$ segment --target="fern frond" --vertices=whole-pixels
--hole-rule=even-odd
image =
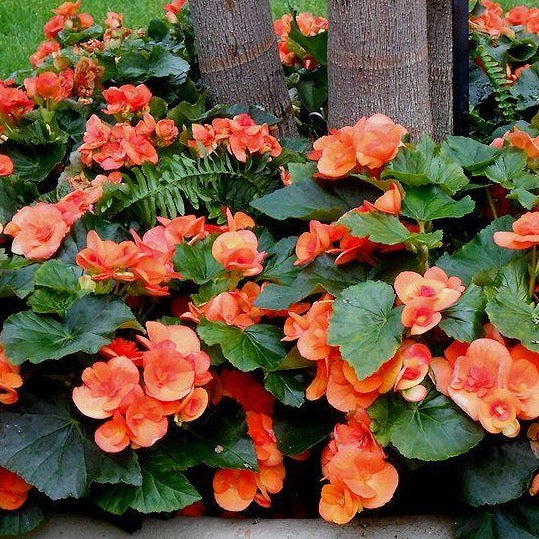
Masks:
[[[274,174],[266,170],[267,160],[253,161],[243,164],[238,162],[227,154],[220,156],[216,154],[200,159],[181,154],[177,154],[166,160],[157,167],[149,164],[131,170],[132,175],[126,179],[125,184],[113,192],[102,206],[104,212],[109,218],[122,213],[126,218],[135,220],[147,228],[155,225],[157,216],[171,218],[205,208],[211,217],[220,215],[223,204],[235,210],[252,211],[250,201],[280,186]]]
[[[511,93],[508,79],[507,79],[505,70],[500,64],[491,54],[487,45],[482,39],[478,39],[475,50],[475,54],[482,64],[492,86],[495,99],[502,117],[508,124],[515,120],[515,106],[514,99]]]

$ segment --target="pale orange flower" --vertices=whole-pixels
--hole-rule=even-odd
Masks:
[[[365,201],[365,206],[371,210],[375,210],[393,215],[397,215],[401,212],[402,198],[401,191],[396,183],[392,183],[390,189],[372,203]]]
[[[128,428],[125,419],[119,412],[115,412],[113,418],[97,428],[94,436],[95,441],[99,448],[108,453],[117,453],[128,447],[131,441],[128,432]]]
[[[324,224],[313,219],[309,224],[309,231],[300,235],[296,244],[296,252],[297,260],[293,265],[302,265],[312,262],[318,256],[329,250],[333,243],[341,239],[347,232],[347,228],[341,225],[335,224]]]
[[[14,170],[14,164],[12,160],[9,156],[2,154],[0,154],[0,177],[4,176],[8,176],[12,174]]]
[[[513,131],[506,133],[505,138],[509,141],[511,145],[525,151],[529,158],[539,158],[539,136],[532,138],[528,132],[520,130],[518,127],[514,127]]]
[[[20,374],[20,368],[11,364],[4,352],[3,348],[0,344],[0,403],[6,405],[14,404],[18,399],[18,395],[17,391],[23,384],[23,380]]]
[[[514,222],[512,226],[513,232],[498,231],[494,233],[494,242],[501,247],[518,250],[522,250],[539,244],[539,212],[528,212]]]
[[[362,506],[358,496],[356,495],[342,483],[335,484],[331,483],[323,486],[321,493],[321,499],[319,505],[319,512],[324,520],[337,524],[345,524],[351,521],[358,512],[362,510]]]
[[[176,421],[183,422],[188,422],[193,421],[199,418],[207,408],[209,401],[209,394],[204,388],[198,387],[194,387],[191,391],[183,400],[179,411],[176,416]]]
[[[229,271],[234,271],[241,272],[245,277],[249,277],[257,275],[262,272],[263,268],[262,263],[265,257],[265,252],[258,253],[258,239],[254,233],[248,230],[229,231],[217,237],[212,247],[212,253],[215,259]]]
[[[148,396],[142,395],[137,395],[125,411],[125,418],[131,440],[136,446],[145,447],[150,447],[165,435],[168,429],[168,421],[166,417],[166,410],[161,402]]]
[[[213,486],[215,498],[217,502],[223,509],[236,512],[244,510],[251,504],[255,497],[257,490],[256,473],[248,470],[243,470],[221,469],[216,472],[213,479]]]

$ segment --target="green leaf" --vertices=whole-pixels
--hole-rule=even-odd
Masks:
[[[525,152],[517,148],[509,147],[503,149],[501,153],[497,156],[495,161],[484,171],[485,176],[492,181],[497,183],[508,189],[513,189],[513,178],[523,171],[527,163],[527,156]]]
[[[356,179],[352,180],[341,180],[334,182],[306,178],[296,182],[291,185],[275,191],[251,202],[252,206],[263,213],[277,220],[285,220],[291,218],[296,218],[306,220],[317,220],[329,222],[337,219],[347,211],[360,205],[368,195],[370,191]],[[296,168],[303,168],[312,173],[317,171],[311,162],[304,164],[297,164]]]
[[[312,263],[303,268],[292,281],[287,279],[286,284],[271,284],[267,285],[257,299],[255,305],[262,308],[276,310],[286,309],[294,303],[305,298],[314,293],[326,291],[332,294],[336,295],[348,286],[365,280],[367,275],[366,268],[359,263],[352,263],[345,266],[336,266],[333,259],[328,254],[319,257]]]
[[[469,454],[459,470],[460,496],[463,501],[473,506],[492,505],[508,502],[521,496],[529,487],[534,473],[539,467],[539,461],[531,450],[530,443],[527,439],[519,439],[481,446]]]
[[[396,297],[392,287],[381,281],[367,281],[345,289],[335,300],[329,330],[329,344],[339,347],[343,358],[353,366],[360,380],[367,378],[394,355],[402,340],[403,327],[401,321],[401,315],[402,307],[393,308]]]
[[[44,521],[45,516],[39,506],[34,501],[27,501],[21,508],[15,511],[6,511],[0,510],[0,537],[11,536],[21,536],[28,533],[33,530]]]
[[[260,367],[271,371],[276,369],[281,363],[287,353],[287,349],[281,341],[283,334],[281,329],[274,326],[262,324],[255,324],[243,330],[233,326],[228,326],[220,322],[209,322],[203,319],[197,328],[197,332],[204,342],[210,346],[217,344],[221,346],[223,354],[234,366],[243,371],[251,371]]]
[[[69,265],[60,260],[51,260],[43,263],[35,274],[35,282],[36,286],[44,287],[59,291],[71,292],[79,290],[79,279],[82,275],[82,270],[78,267],[73,265]]]
[[[461,217],[473,211],[475,204],[469,195],[457,201],[448,196],[441,188],[433,185],[420,187],[407,189],[405,198],[403,202],[402,215],[424,222],[445,218],[456,218]]]
[[[261,281],[268,281],[280,284],[288,285],[294,282],[301,270],[298,266],[293,266],[297,258],[295,252],[297,237],[284,238],[270,247],[267,251],[266,258],[264,262],[264,271],[257,277]]]
[[[299,409],[287,408],[281,412],[278,411],[274,416],[274,430],[277,436],[279,449],[286,455],[297,455],[317,445],[326,440],[334,428],[335,424],[340,416],[333,410],[329,411],[317,403],[314,405],[305,405]]]
[[[33,363],[40,363],[47,360],[56,360],[76,352],[95,353],[104,345],[110,343],[116,330],[122,325],[135,320],[129,308],[119,299],[100,296],[86,296],[77,301],[67,310],[65,321],[61,322],[50,316],[37,314],[30,311],[19,312],[9,317],[4,324],[1,338],[10,359],[14,364],[19,365],[27,360]]]
[[[480,285],[494,282],[499,271],[507,263],[521,255],[518,251],[502,248],[494,243],[493,236],[496,231],[510,231],[513,220],[509,215],[498,219],[482,230],[474,239],[463,246],[452,255],[446,253],[437,261],[436,265],[443,269],[448,275],[460,277],[466,286],[473,282]]]
[[[33,291],[34,287],[34,275],[39,268],[39,264],[34,264],[22,257],[14,256],[10,259],[0,260],[0,298],[15,296],[23,299]]]
[[[441,155],[446,156],[458,162],[466,169],[471,172],[475,172],[483,170],[493,162],[498,153],[497,149],[474,140],[470,138],[459,136],[450,136],[446,138],[441,147]]]
[[[166,463],[155,457],[149,456],[141,463],[142,482],[141,486],[121,485],[115,485],[105,490],[97,499],[97,505],[106,511],[120,516],[130,508],[144,514],[177,511],[201,499],[201,497],[184,475],[180,472],[169,468]]]
[[[54,142],[46,144],[36,145],[26,145],[13,143],[9,142],[3,151],[11,157],[15,166],[15,174],[21,178],[37,183],[46,178],[49,174],[63,159],[66,151],[65,145],[61,142]]]
[[[369,237],[370,241],[387,245],[395,245],[403,243],[425,244],[432,248],[441,246],[442,230],[431,233],[412,233],[401,223],[398,217],[380,212],[357,213],[353,212],[344,216],[339,222],[349,228],[352,235],[358,237]]]
[[[267,373],[264,380],[265,387],[269,391],[279,400],[286,405],[298,408],[305,402],[305,388],[303,380],[303,376],[301,373],[286,371],[279,371]]]
[[[456,522],[456,533],[458,539],[536,539],[539,535],[539,508],[533,503],[519,499],[517,502],[496,508],[491,511],[477,512],[469,516],[461,518]]]
[[[539,305],[534,305],[523,299],[515,296],[514,292],[506,288],[502,288],[487,304],[486,311],[491,321],[502,334],[506,337],[520,340],[523,345],[532,351],[539,352]]]
[[[91,483],[124,483],[136,485],[141,483],[140,469],[135,454],[131,451],[116,455],[107,454],[99,449],[93,440],[88,437],[84,427],[72,418],[67,407],[60,403],[49,403],[41,400],[16,411],[3,411],[0,415],[0,465],[12,471],[54,500],[70,497],[80,498],[87,495]]]
[[[212,254],[212,245],[215,239],[215,236],[209,236],[203,240],[192,245],[185,243],[178,245],[174,257],[174,265],[176,270],[182,275],[184,279],[191,280],[197,284],[204,284],[209,282],[221,273],[225,271],[223,266],[216,261]]]
[[[463,342],[470,342],[480,337],[483,332],[482,321],[486,300],[483,295],[481,288],[472,283],[465,291],[457,303],[453,306],[441,312],[443,316],[439,325],[442,330],[450,337]]]
[[[406,458],[428,461],[438,461],[447,459],[466,452],[480,442],[484,435],[482,427],[473,421],[460,410],[455,404],[443,395],[432,390],[421,403],[409,403],[397,395],[380,397],[368,410],[370,417],[375,420],[374,431],[377,438],[379,430],[383,435],[379,442],[390,442]]]

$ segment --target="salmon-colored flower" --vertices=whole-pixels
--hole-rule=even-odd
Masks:
[[[104,451],[110,453],[116,453],[121,451],[127,447],[131,441],[128,432],[128,428],[124,417],[119,412],[115,412],[113,418],[97,428],[94,436],[96,444]]]
[[[513,131],[506,133],[505,137],[510,143],[514,147],[524,150],[530,159],[539,158],[539,136],[532,138],[530,134],[525,131],[520,130],[518,127],[514,127]]]
[[[364,203],[367,208],[371,210],[375,210],[393,215],[397,215],[401,212],[402,196],[401,191],[396,183],[392,183],[390,189],[386,191],[383,195],[376,199],[374,203],[371,203],[367,201]]]
[[[136,446],[145,447],[150,447],[165,435],[168,429],[168,421],[166,417],[166,411],[162,403],[155,399],[144,395],[137,395],[126,409],[125,414],[126,423],[128,427],[130,439]]]
[[[524,5],[520,5],[511,9],[506,15],[506,20],[514,25],[522,25],[526,23],[530,15],[531,9]]]
[[[358,512],[362,510],[362,506],[359,498],[342,483],[338,484],[325,484],[321,492],[321,498],[319,506],[319,512],[324,520],[337,524],[345,524],[351,521]]]
[[[20,374],[20,368],[11,364],[8,358],[5,354],[2,346],[0,344],[0,403],[6,405],[14,404],[18,399],[18,395],[17,391],[23,384],[23,380]]]
[[[136,343],[132,341],[120,337],[116,337],[111,343],[102,347],[99,352],[103,357],[110,358],[120,356],[124,356],[132,360],[134,364],[138,366],[142,365],[142,351],[138,348]]]
[[[177,138],[179,134],[178,128],[173,120],[167,119],[162,119],[157,122],[155,129],[155,133],[158,139],[158,145],[166,147],[174,143]]]
[[[532,420],[539,417],[539,354],[532,352],[521,345],[517,345],[511,349],[510,353],[513,361],[508,382],[508,388],[515,396],[519,400],[520,408],[518,415],[519,419]]]
[[[83,385],[75,388],[72,395],[74,403],[84,415],[97,419],[110,418],[119,407],[125,397],[138,385],[140,377],[138,369],[131,360],[125,357],[114,357],[107,362],[97,362],[83,371],[82,376]]]
[[[217,261],[225,267],[228,271],[234,271],[241,272],[245,277],[249,277],[257,275],[262,272],[263,268],[262,263],[265,257],[265,252],[258,253],[258,239],[254,233],[248,230],[229,231],[217,237],[212,246],[212,254]]]
[[[33,487],[27,483],[20,477],[14,473],[4,468],[0,468],[0,509],[11,511],[16,510],[23,506],[27,499],[29,490]]]
[[[55,54],[61,50],[61,46],[57,41],[53,40],[47,40],[41,44],[36,52],[29,57],[30,61],[34,68],[40,64],[51,55]]]
[[[30,259],[41,260],[46,260],[53,256],[60,246],[69,229],[63,218],[61,211],[52,204],[40,202],[32,206],[27,206],[18,211],[4,229],[4,233],[14,238],[11,248],[12,252]]]
[[[275,401],[275,397],[270,393],[250,374],[235,370],[225,369],[220,374],[219,379],[222,385],[223,396],[231,397],[239,402],[245,410],[249,410],[270,415],[272,414]]]
[[[202,239],[208,235],[204,228],[205,222],[205,217],[197,217],[194,215],[184,215],[171,220],[162,217],[158,217],[158,221],[164,226],[164,236],[170,248],[175,248],[175,246],[184,243],[187,239],[191,243]]]
[[[223,509],[236,512],[244,510],[251,504],[255,497],[257,490],[256,476],[254,472],[247,470],[241,470],[223,469],[216,472],[213,479],[213,486],[215,498],[217,502]]]
[[[423,381],[428,372],[432,357],[430,350],[426,345],[409,340],[404,342],[398,350],[395,356],[403,363],[394,386],[395,391],[405,391],[415,387]]]
[[[144,83],[137,86],[127,84],[119,87],[111,87],[102,92],[107,104],[105,111],[106,114],[126,116],[135,112],[147,112],[149,109],[149,104],[152,97],[152,93]]]
[[[209,401],[209,394],[204,388],[198,387],[194,387],[191,391],[183,400],[179,411],[176,415],[176,422],[188,422],[193,421],[199,418],[207,408]]]
[[[81,97],[92,97],[95,91],[95,90],[104,74],[105,70],[104,66],[99,65],[97,61],[86,56],[80,58],[75,67],[74,74],[74,88],[77,95]]]
[[[489,34],[491,37],[496,39],[503,35],[510,37],[514,36],[514,32],[511,28],[510,25],[504,16],[503,10],[498,3],[488,0],[483,0],[482,5],[484,8],[483,12],[479,15],[470,17],[470,28],[473,30]]]
[[[96,232],[92,230],[87,235],[87,247],[79,252],[76,259],[77,265],[91,274],[93,279],[98,281],[112,278],[121,281],[133,281],[135,276],[126,269],[135,263],[138,256],[138,251],[135,244],[129,241],[124,241],[118,244],[110,240],[102,240]]]
[[[165,339],[154,346],[143,354],[144,373],[143,374],[147,394],[161,401],[174,401],[179,400],[188,395],[193,389],[195,377],[195,373],[193,365],[187,360],[176,350],[176,346],[174,342]]]
[[[442,315],[435,308],[432,301],[424,297],[418,297],[407,304],[403,309],[401,319],[402,323],[405,327],[410,328],[411,335],[419,335],[428,331],[437,325],[438,325],[442,318]]]
[[[347,228],[341,225],[335,224],[324,224],[313,219],[309,224],[309,231],[300,235],[296,244],[296,252],[297,260],[293,265],[300,265],[312,262],[316,257],[325,252],[331,247],[334,242],[340,240],[347,233]]]
[[[17,88],[12,87],[7,83],[0,80],[0,116],[2,116],[10,123],[14,123],[34,108],[35,104],[33,100],[31,100],[25,92]]]
[[[514,232],[509,232],[499,231],[494,233],[494,242],[499,246],[511,249],[522,250],[539,244],[539,212],[528,212],[514,222],[512,226]]]
[[[339,130],[331,130],[329,135],[320,138],[313,143],[313,150],[309,155],[310,159],[318,161],[317,166],[320,176],[327,179],[338,179],[348,176],[357,167],[356,156],[356,152],[354,144],[354,129],[351,127],[345,127]]]
[[[12,174],[14,170],[14,164],[10,157],[6,155],[2,154],[0,154],[0,177],[4,176],[8,176]]]
[[[484,398],[479,405],[478,414],[478,418],[483,427],[490,433],[496,434],[501,432],[508,437],[514,437],[518,435],[520,429],[520,425],[516,417],[520,409],[520,405],[518,400],[508,389],[495,389]]]
[[[91,204],[88,199],[87,192],[82,189],[78,189],[65,196],[56,203],[55,206],[61,212],[63,220],[69,228],[71,226],[84,214],[91,209]]]
[[[59,75],[51,71],[42,72],[35,78],[29,78],[25,79],[24,84],[30,98],[37,99],[50,100],[58,102],[70,96],[73,88],[74,78],[74,72],[71,70],[64,70]]]
[[[183,7],[187,2],[187,0],[173,0],[172,2],[163,6],[164,11],[165,9],[167,19],[174,24],[177,22],[177,16]]]

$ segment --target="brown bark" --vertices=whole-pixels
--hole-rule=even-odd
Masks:
[[[440,141],[447,135],[452,133],[453,129],[453,47],[452,32],[452,2],[448,0],[427,0],[428,37],[429,55],[429,76],[431,107],[433,119],[433,130],[435,140]]]
[[[280,132],[282,136],[293,136],[297,134],[290,98],[287,89],[283,69],[279,59],[269,4],[269,0],[191,0],[190,5],[195,31],[195,37],[202,79],[208,90],[210,101],[214,104],[256,104],[271,112],[281,119]]]
[[[330,26],[328,50],[329,92],[329,121],[331,128],[354,124],[362,116],[383,113],[407,127],[414,138],[418,138],[422,133],[432,134],[432,119],[430,106],[428,72],[427,17],[425,0],[328,0]]]

